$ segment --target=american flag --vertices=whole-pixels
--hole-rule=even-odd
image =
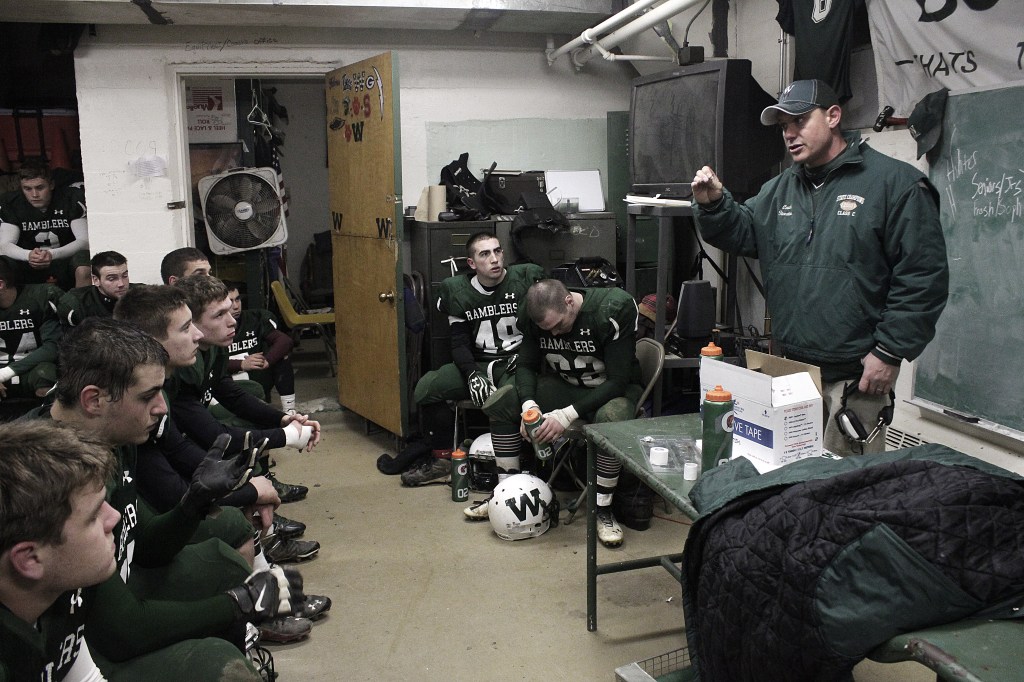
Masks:
[[[282,213],[287,218],[289,214],[289,204],[288,193],[283,179],[283,175],[279,157],[275,146],[271,145],[271,166],[275,172],[278,184],[278,188],[281,199]]]

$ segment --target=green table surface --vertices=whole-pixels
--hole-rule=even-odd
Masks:
[[[898,635],[871,652],[868,658],[881,662],[916,661],[936,671],[939,680],[955,680],[963,682],[1024,682],[1024,622],[1017,620],[962,620],[954,623]]]
[[[588,441],[601,450],[613,455],[620,460],[625,468],[634,474],[671,504],[694,520],[698,514],[687,496],[696,481],[685,481],[682,471],[655,472],[651,466],[639,438],[649,436],[690,437],[698,441],[701,436],[701,420],[698,413],[618,422],[586,425],[585,430]]]

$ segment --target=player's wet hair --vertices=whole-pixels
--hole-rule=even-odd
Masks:
[[[41,157],[26,157],[22,163],[18,171],[19,181],[38,179],[42,179],[48,181],[52,180],[50,169],[48,163]]]
[[[192,247],[183,247],[170,252],[163,257],[160,270],[162,281],[166,284],[170,283],[170,277],[182,278],[185,273],[185,267],[188,263],[198,261],[209,261],[208,256],[199,249]]]
[[[88,386],[95,386],[106,392],[112,401],[120,401],[127,389],[136,382],[135,371],[137,367],[151,365],[167,366],[169,358],[167,352],[154,337],[133,324],[110,318],[90,317],[68,331],[59,345],[56,399],[65,407],[75,407],[83,390]]]
[[[198,320],[207,306],[212,303],[218,303],[224,301],[228,295],[228,291],[223,282],[212,276],[197,274],[177,280],[174,285],[185,292],[189,306],[192,312],[194,319]]]
[[[570,294],[563,282],[553,279],[545,279],[537,282],[528,289],[525,300],[528,314],[535,323],[540,323],[549,311],[563,313],[567,310],[566,297]]]
[[[116,303],[113,314],[114,319],[125,321],[134,324],[158,340],[163,341],[167,339],[172,313],[188,305],[188,298],[183,289],[169,285],[151,285],[132,288]]]
[[[473,258],[475,254],[475,244],[480,241],[487,239],[497,238],[494,233],[486,231],[479,231],[470,236],[466,243],[466,249],[467,257]]]
[[[116,469],[116,461],[109,446],[87,435],[45,419],[24,419],[0,425],[0,552],[6,551],[17,543],[29,540],[58,545],[65,540],[63,533],[65,522],[72,512],[72,497],[85,487],[100,488],[110,479]]]
[[[118,266],[127,264],[127,260],[125,256],[115,251],[104,251],[93,256],[90,262],[92,276],[100,277],[100,269],[104,267]]]

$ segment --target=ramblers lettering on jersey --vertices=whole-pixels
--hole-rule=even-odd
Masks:
[[[62,593],[37,621],[34,627],[22,621],[5,608],[0,608],[0,679],[33,682],[59,682],[65,679],[75,664],[85,645],[85,601],[91,591],[78,588]]]
[[[437,305],[440,312],[447,314],[451,323],[466,322],[471,326],[474,358],[479,361],[488,361],[508,356],[516,352],[522,341],[522,333],[518,326],[518,307],[530,286],[544,276],[543,269],[537,264],[522,264],[507,267],[505,279],[493,289],[487,290],[479,282],[476,276],[458,275],[448,278],[441,283]]]
[[[538,329],[538,343],[545,363],[571,385],[592,388],[603,384],[608,377],[604,360],[606,346],[624,337],[635,338],[638,314],[636,303],[628,293],[618,288],[586,289],[584,299],[571,332],[556,336]]]
[[[56,317],[57,303],[62,293],[59,288],[48,284],[29,285],[18,287],[18,295],[10,307],[0,310],[0,368],[22,362],[35,351],[45,346],[49,350],[41,357],[34,356],[34,361],[16,366],[19,373],[24,373],[40,362],[53,362],[56,357],[56,345],[61,335],[61,329]]]
[[[265,339],[270,333],[279,328],[272,314],[265,310],[253,309],[242,310],[237,322],[235,335],[232,343],[227,350],[230,359],[240,360],[249,355],[264,352],[268,349]]]
[[[9,223],[18,227],[20,231],[16,244],[23,249],[30,250],[37,248],[51,249],[66,245],[75,240],[71,225],[72,221],[86,217],[84,193],[79,187],[62,187],[54,190],[50,204],[45,211],[41,211],[30,204],[20,190],[7,196],[0,207],[0,222]]]

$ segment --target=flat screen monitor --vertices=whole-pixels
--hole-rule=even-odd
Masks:
[[[762,183],[774,175],[785,151],[781,135],[775,126],[763,126],[758,119],[762,110],[777,101],[763,90],[752,76],[750,60],[741,59],[717,59],[637,78],[633,81],[630,114],[629,151],[633,194],[688,199],[692,194],[690,184],[696,171],[704,165],[710,165],[729,190],[740,199],[756,194]]]

